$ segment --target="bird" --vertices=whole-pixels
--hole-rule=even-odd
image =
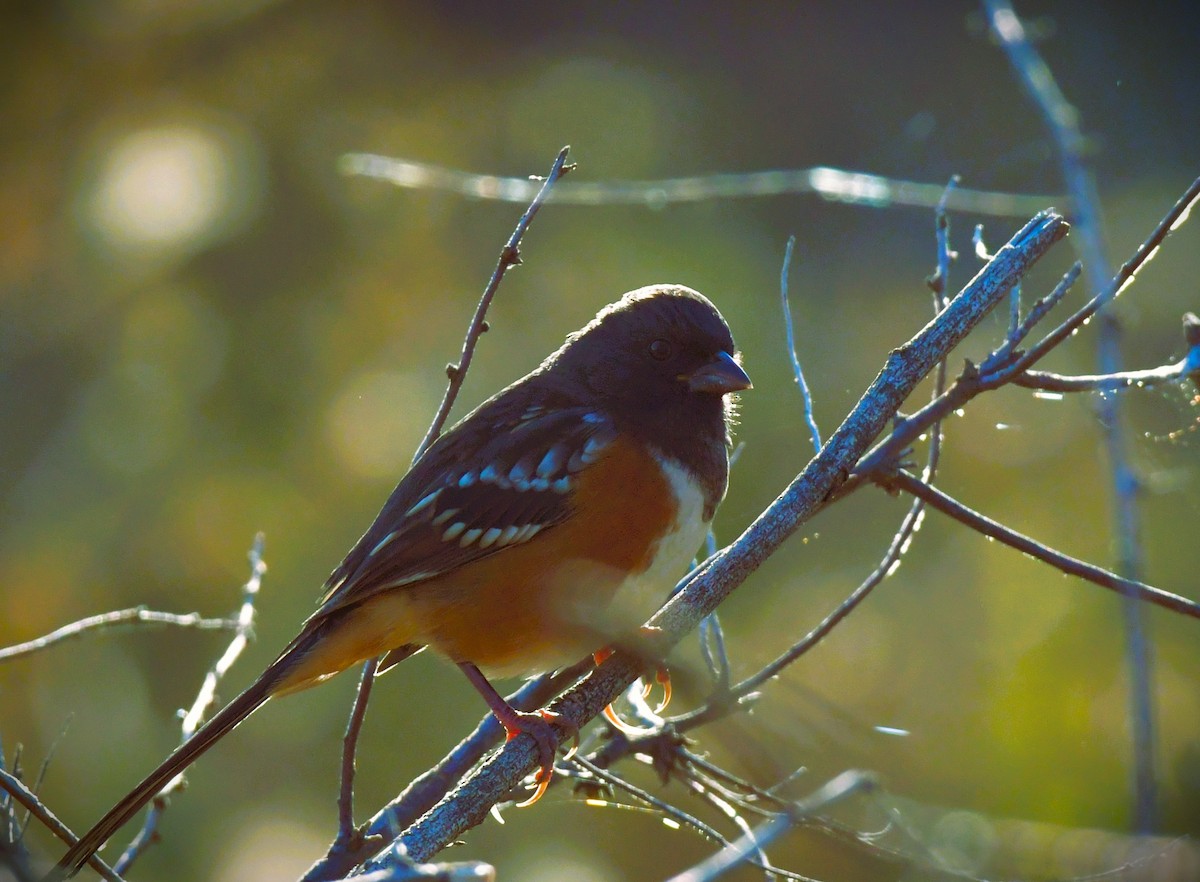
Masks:
[[[588,656],[638,628],[664,600],[693,559],[727,490],[731,434],[738,393],[752,386],[725,318],[705,296],[680,284],[659,284],[633,290],[606,307],[533,370],[474,409],[428,447],[399,482],[371,525],[328,578],[321,602],[297,635],[255,681],[182,744],[71,847],[47,879],[72,877],[105,842],[176,776],[268,700],[317,685],[358,662],[381,656],[380,673],[427,647],[458,665],[511,737],[528,732],[537,744],[543,786],[551,773],[562,719],[551,711],[523,712],[510,707],[488,678],[545,672]]]

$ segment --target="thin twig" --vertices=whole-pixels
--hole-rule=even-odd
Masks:
[[[1181,381],[1200,368],[1200,356],[1190,353],[1188,357],[1176,363],[1155,368],[1122,372],[1106,375],[1068,375],[1039,371],[1028,371],[1013,378],[1014,385],[1046,391],[1070,393],[1075,392],[1111,392],[1132,387],[1150,387],[1164,383]]]
[[[1006,366],[1012,359],[1018,347],[1028,335],[1062,299],[1075,283],[1082,270],[1082,264],[1076,261],[1050,293],[1038,299],[1023,321],[1011,326],[1004,341],[981,365],[981,371],[986,372],[994,367]]]
[[[598,780],[617,790],[622,791],[661,812],[675,821],[696,831],[709,840],[724,845],[729,844],[729,840],[714,828],[692,815],[638,787],[627,780],[604,769],[581,756],[577,755],[569,761],[576,765]]]
[[[1189,217],[1191,208],[1200,197],[1200,178],[1196,178],[1122,267],[1107,289],[1096,296],[1053,330],[1037,345],[1019,356],[1007,341],[978,368],[969,364],[957,381],[939,397],[904,419],[897,422],[889,436],[878,443],[857,465],[854,472],[838,492],[844,494],[858,488],[876,470],[888,467],[931,426],[981,393],[1008,384],[1060,344],[1093,315],[1100,304],[1124,288],[1173,231],[1177,230]],[[1061,298],[1079,273],[1073,267],[1043,301],[1047,304],[1040,312],[1048,312],[1055,298]],[[1036,305],[1021,327],[1022,333],[1031,330]]]
[[[868,792],[877,786],[875,779],[867,773],[856,771],[847,771],[830,780],[817,791],[743,836],[716,854],[685,872],[672,877],[668,882],[709,882],[746,861],[751,853],[760,849],[802,820],[819,813],[853,794]]]
[[[25,832],[32,820],[32,813],[27,809],[23,820],[18,820],[18,805],[13,796],[6,791],[0,791],[0,866],[7,866],[18,880],[34,878],[30,865],[30,853],[23,840]],[[18,746],[11,774],[16,780],[21,781],[23,777],[20,761],[20,747]],[[7,771],[6,759],[1,739],[0,742],[0,771]],[[35,781],[33,788],[26,788],[36,795],[40,785]]]
[[[0,663],[43,650],[58,643],[104,631],[139,625],[156,626],[173,626],[203,630],[235,630],[238,622],[234,619],[220,618],[202,618],[199,613],[179,614],[149,610],[142,606],[109,612],[85,618],[63,626],[39,638],[0,649]]]
[[[353,817],[353,786],[355,774],[355,761],[357,744],[378,665],[378,658],[371,658],[363,664],[360,681],[343,741],[341,776],[338,803],[339,832],[337,842],[347,842],[355,833]]]
[[[802,397],[804,418],[809,430],[810,436],[815,452],[819,452],[821,445],[821,435],[813,413],[813,399],[797,354],[794,333],[794,328],[789,299],[789,288],[788,281],[795,240],[795,235],[788,237],[780,277],[780,285],[782,308],[784,318],[787,348],[791,362],[795,381]]]
[[[921,499],[931,506],[985,536],[990,537],[1051,565],[1069,575],[1076,576],[1092,583],[1190,617],[1200,619],[1200,603],[1116,574],[1065,554],[1005,526],[971,509],[937,488],[901,469],[889,475],[879,475],[875,480],[886,487],[894,487]]]
[[[220,658],[206,674],[200,690],[190,709],[183,715],[181,727],[182,733],[181,743],[189,740],[200,726],[216,697],[216,690],[220,681],[236,661],[249,642],[252,633],[255,611],[255,602],[267,567],[263,559],[265,536],[259,532],[248,554],[251,572],[250,577],[242,587],[242,602],[236,618],[237,624],[235,636]],[[159,821],[168,804],[167,797],[183,786],[184,776],[181,772],[158,792],[153,800],[141,828],[114,865],[117,874],[125,874],[138,858],[155,840]]]
[[[40,765],[31,789],[35,794],[40,792],[43,784],[48,773],[51,762],[59,747],[65,738],[73,720],[73,714],[68,716],[58,734],[50,744]],[[20,834],[22,838],[30,821],[30,817],[27,812]],[[0,768],[3,768],[3,758],[0,754]],[[14,774],[20,774],[20,768],[14,768]],[[18,757],[20,748],[18,745]]]
[[[943,194],[943,185],[899,180],[873,174],[819,166],[804,169],[763,171],[740,174],[724,174],[640,181],[569,182],[555,189],[548,200],[564,204],[593,205],[629,204],[659,207],[668,204],[727,199],[812,194],[833,201],[881,208],[899,205],[933,209]],[[525,178],[475,174],[415,161],[370,154],[354,153],[343,156],[339,165],[344,173],[386,180],[402,188],[449,191],[475,199],[527,203],[538,187]],[[1022,218],[1056,201],[1056,197],[963,189],[955,191],[949,207],[975,214]]]
[[[1013,370],[1024,370],[1032,366],[1074,332],[1088,322],[1102,306],[1115,298],[1127,288],[1141,268],[1156,254],[1158,249],[1170,234],[1179,228],[1188,219],[1192,208],[1200,198],[1200,177],[1194,180],[1137,250],[1120,269],[1112,280],[1087,303],[1029,350],[1015,366]]]
[[[0,768],[0,786],[56,836],[67,845],[73,844],[79,839],[46,805],[17,778]],[[97,871],[102,877],[110,882],[123,882],[119,873],[114,871],[96,855],[91,855],[87,864]]]
[[[945,308],[948,302],[946,296],[951,262],[957,256],[950,248],[949,222],[947,208],[951,196],[961,180],[958,175],[953,175],[945,187],[942,196],[935,207],[935,235],[937,262],[935,274],[929,281],[929,285],[934,294],[934,304],[935,314]]]
[[[821,622],[780,656],[757,672],[730,688],[731,695],[738,699],[750,695],[814,647],[865,600],[873,590],[895,571],[896,566],[923,518],[923,509],[915,506],[909,509],[881,561],[867,578]],[[681,729],[694,727],[678,720],[677,724]]]
[[[432,423],[416,452],[413,461],[417,460],[438,437],[449,415],[469,368],[478,339],[486,330],[486,313],[504,275],[510,267],[520,262],[519,245],[530,224],[558,179],[574,167],[565,165],[569,147],[564,146],[502,250],[495,269],[482,295],[464,341],[458,364],[446,366],[449,384]]]

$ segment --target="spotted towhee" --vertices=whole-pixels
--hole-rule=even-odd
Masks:
[[[62,859],[57,868],[71,875],[121,826],[171,780],[269,698],[312,686],[363,660],[382,655],[381,670],[428,646],[458,664],[511,735],[527,731],[537,740],[546,779],[558,740],[550,726],[555,714],[519,712],[507,704],[479,670],[507,676],[551,669],[602,647],[648,618],[692,559],[727,487],[731,395],[752,385],[737,360],[732,334],[719,312],[703,295],[682,286],[658,285],[631,292],[606,308],[533,371],[474,410],[433,444],[402,479],[375,520],[328,580],[323,601],[298,635],[254,683],[217,714],[106,814]]]

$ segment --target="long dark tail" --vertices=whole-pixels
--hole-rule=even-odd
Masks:
[[[74,876],[112,835],[153,799],[162,788],[275,694],[297,662],[310,647],[317,633],[307,628],[257,680],[195,732],[193,736],[181,745],[128,794],[113,806],[64,856],[42,882],[52,882]]]

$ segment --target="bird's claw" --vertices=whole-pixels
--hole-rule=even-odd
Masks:
[[[537,786],[532,795],[515,806],[519,808],[530,806],[539,800],[545,792],[552,778],[556,754],[560,743],[560,737],[554,726],[565,730],[574,742],[566,757],[573,756],[579,747],[579,729],[563,715],[544,709],[534,712],[515,712],[515,718],[504,724],[508,741],[524,733],[530,735],[536,744],[540,766],[535,778]]]

